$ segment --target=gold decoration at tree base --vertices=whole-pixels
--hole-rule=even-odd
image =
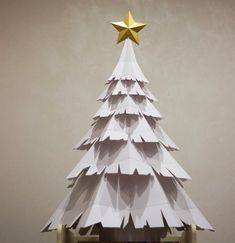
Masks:
[[[99,241],[99,237],[98,235],[90,236],[82,236],[72,232],[70,229],[66,229],[64,225],[58,225],[57,230],[57,238],[56,243],[77,243],[82,242],[80,243],[95,242],[101,242]],[[187,230],[183,232],[181,236],[168,236],[162,239],[161,239],[160,243],[166,242],[169,243],[197,243],[196,234],[196,227],[195,225],[191,225],[189,226],[188,226]]]

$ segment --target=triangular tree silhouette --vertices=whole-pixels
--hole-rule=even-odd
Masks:
[[[141,70],[136,60],[131,40],[126,38],[120,58],[112,74],[106,83],[107,87],[98,99],[104,103],[94,116],[94,122],[88,132],[74,149],[88,150],[82,159],[68,175],[67,179],[72,181],[72,188],[70,192],[58,207],[43,228],[42,231],[48,231],[56,229],[59,224],[65,225],[66,228],[72,228],[80,232],[96,227],[100,236],[100,240],[117,241],[159,241],[172,227],[182,231],[189,225],[195,224],[198,229],[205,229],[214,230],[183,189],[182,182],[191,178],[171,155],[169,151],[178,150],[178,148],[160,126],[159,121],[163,117],[153,104],[156,99],[147,87],[148,81]]]

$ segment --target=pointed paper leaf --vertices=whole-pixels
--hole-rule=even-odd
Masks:
[[[102,117],[106,117],[110,116],[114,114],[116,115],[121,114],[130,114],[139,115],[141,112],[139,107],[128,94],[127,96],[119,97],[111,97],[104,102],[93,118]]]
[[[152,129],[149,125],[145,118],[140,116],[137,122],[135,118],[127,118],[128,128],[129,131],[128,132],[130,135],[130,139],[135,142],[137,143],[142,142],[148,142],[155,143],[159,141],[155,135]]]
[[[139,82],[134,82],[134,84],[131,88],[129,92],[129,95],[136,95],[145,96],[145,95],[144,91],[143,91],[138,83]]]
[[[156,97],[152,94],[150,90],[144,85],[143,85],[142,89],[147,97],[151,100],[153,101],[157,101]]]
[[[138,145],[138,151],[141,151],[141,153],[144,159],[148,164],[152,166],[155,171],[160,175],[162,175],[166,177],[172,177],[174,176],[178,178],[186,180],[191,179],[191,178],[177,162],[166,149],[163,145],[159,144],[142,144]]]
[[[126,89],[122,83],[121,81],[117,81],[117,84],[116,85],[110,94],[113,95],[121,95],[119,94],[123,95],[127,95],[128,93]]]
[[[103,141],[107,139],[112,140],[122,140],[127,141],[128,137],[124,130],[121,126],[121,124],[118,119],[114,116],[113,115],[108,123],[108,124],[103,131],[100,136],[99,141]]]
[[[163,118],[162,117],[161,113],[160,113],[148,99],[144,99],[140,100],[140,105],[142,113],[147,116],[155,117],[159,119]]]

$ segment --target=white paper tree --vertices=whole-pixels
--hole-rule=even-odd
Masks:
[[[171,228],[182,230],[186,229],[187,225],[195,224],[198,229],[213,229],[206,219],[185,192],[181,182],[191,178],[168,152],[179,149],[158,124],[162,117],[160,113],[152,104],[156,99],[146,86],[148,81],[142,72],[136,60],[131,40],[126,38],[119,61],[107,83],[107,88],[98,98],[103,104],[94,116],[94,122],[88,132],[75,149],[87,150],[84,156],[66,178],[73,182],[71,191],[55,211],[41,231],[48,231],[56,229],[58,224],[63,224],[68,228],[72,228],[82,232],[89,229],[91,233],[96,231],[100,236],[100,240],[117,241],[158,241]]]

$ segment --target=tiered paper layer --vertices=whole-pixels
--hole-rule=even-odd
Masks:
[[[213,229],[198,209],[184,191],[182,187],[175,178],[169,178],[157,175],[153,176],[149,175],[148,176],[135,174],[131,176],[127,175],[117,174],[108,175],[103,172],[99,175],[86,176],[84,171],[78,179],[73,189],[59,206],[47,223],[44,228],[48,230],[56,229],[58,224],[64,224],[68,227],[72,227],[75,223],[77,228],[84,228],[99,223],[104,227],[111,228],[125,228],[131,217],[135,228],[143,228],[144,226],[155,227],[182,227],[186,224],[194,224],[203,229]]]

